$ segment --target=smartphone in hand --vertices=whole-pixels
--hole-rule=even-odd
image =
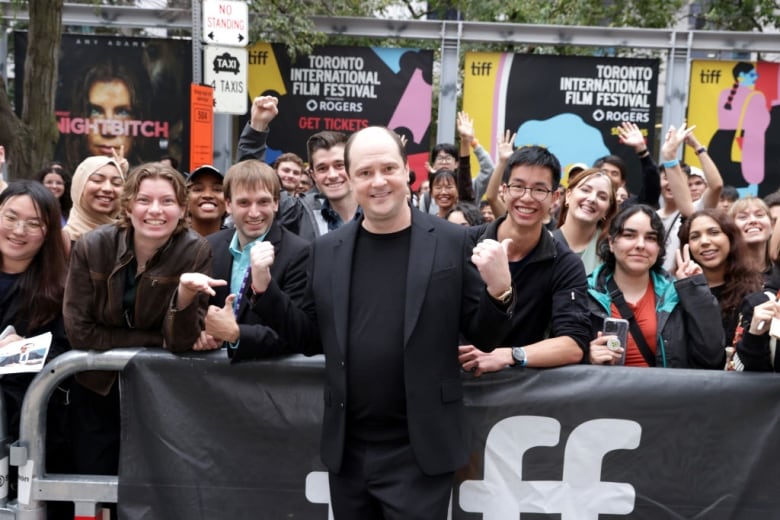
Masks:
[[[604,336],[610,336],[614,337],[607,340],[607,347],[611,350],[615,350],[622,347],[623,351],[620,359],[615,363],[621,365],[625,364],[625,351],[627,347],[627,341],[629,326],[628,321],[624,319],[612,318],[611,317],[604,320],[602,332]]]

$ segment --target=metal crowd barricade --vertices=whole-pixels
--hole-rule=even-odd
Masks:
[[[12,439],[9,437],[6,419],[4,395],[0,391],[0,520],[15,518],[14,512],[8,507],[9,473],[9,445]]]
[[[102,370],[121,371],[134,356],[145,349],[136,348],[132,349],[116,349],[104,352],[71,351],[59,356],[43,368],[30,385],[22,407],[19,440],[10,447],[10,463],[19,468],[18,487],[18,498],[0,509],[0,518],[14,518],[18,520],[46,520],[46,501],[74,501],[76,518],[86,520],[99,518],[101,503],[117,503],[118,491],[118,476],[47,474],[45,466],[46,422],[48,401],[58,384],[66,378],[79,372],[90,370]],[[5,431],[5,424],[0,424],[1,434]],[[12,516],[4,516],[7,510]]]

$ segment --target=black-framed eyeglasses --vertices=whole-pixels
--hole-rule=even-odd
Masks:
[[[440,154],[435,157],[435,163],[446,164],[453,164],[457,161],[456,160],[455,158],[447,154]]]
[[[529,187],[520,185],[511,184],[505,185],[510,195],[514,197],[523,197],[527,191],[530,191],[532,198],[538,202],[543,202],[549,195],[556,191],[540,187]]]

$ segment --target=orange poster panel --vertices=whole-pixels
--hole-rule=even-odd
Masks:
[[[212,87],[192,83],[190,91],[190,125],[191,129],[190,142],[190,172],[201,166],[213,163],[213,91]]]

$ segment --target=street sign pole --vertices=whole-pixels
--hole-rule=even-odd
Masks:
[[[193,23],[193,41],[196,35],[201,35],[199,46],[203,52],[198,52],[198,58],[204,55],[199,77],[206,85],[213,86],[214,100],[214,165],[223,172],[232,165],[233,135],[233,117],[229,114],[245,114],[247,110],[248,91],[247,58],[248,30],[249,22],[247,1],[223,0],[203,0],[197,27]],[[214,50],[214,46],[222,47]],[[193,4],[200,3],[196,0]]]

